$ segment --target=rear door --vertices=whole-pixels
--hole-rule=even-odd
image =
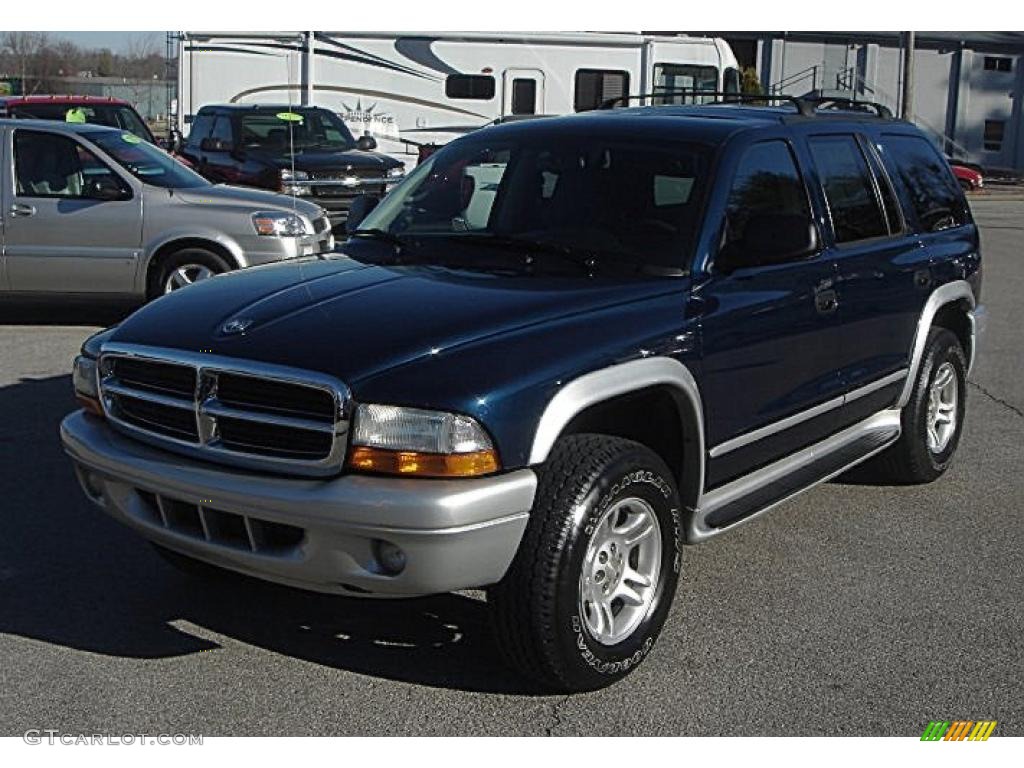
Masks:
[[[902,387],[916,323],[931,286],[929,256],[918,235],[905,222],[892,185],[868,137],[849,132],[815,132],[807,137],[808,147],[826,204],[829,254],[838,266],[837,295],[842,337],[837,351],[848,402],[843,414],[843,423],[854,423],[895,403]]]
[[[73,136],[36,129],[16,129],[12,141],[14,178],[5,182],[5,216],[4,239],[9,289],[18,292],[99,293],[129,294],[133,292],[141,238],[142,218],[141,195],[134,190],[134,186]],[[119,199],[100,199],[98,187],[116,185]]]
[[[726,271],[712,264],[707,279],[693,290],[701,308],[702,366],[701,390],[705,408],[709,454],[707,486],[713,488],[817,441],[832,433],[841,401],[841,381],[837,372],[837,321],[834,302],[835,265],[828,253],[818,252]],[[812,208],[793,144],[785,137],[751,143],[742,153],[734,169],[723,168],[721,177],[730,179],[718,258],[731,241],[754,242],[763,235],[758,231],[746,232],[750,221],[802,216],[811,226]]]
[[[505,70],[503,78],[503,115],[533,115],[545,113],[544,101],[545,97],[545,80],[544,73],[538,69],[511,68]]]

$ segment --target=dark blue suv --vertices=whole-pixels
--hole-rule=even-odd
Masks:
[[[949,467],[961,435],[970,368],[983,322],[979,237],[962,193],[945,160],[915,127],[875,113],[822,108],[796,101],[775,107],[730,104],[621,109],[486,128],[452,143],[423,163],[378,205],[364,197],[352,210],[349,239],[339,253],[221,275],[158,300],[85,343],[73,377],[83,410],[66,417],[61,434],[88,498],[156,544],[161,554],[188,571],[215,566],[303,588],[352,596],[408,596],[486,586],[498,643],[511,665],[547,685],[569,691],[601,687],[627,674],[648,655],[669,611],[686,545],[702,542],[863,461],[882,478],[907,484],[933,481]]]

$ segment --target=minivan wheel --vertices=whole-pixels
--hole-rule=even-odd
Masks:
[[[951,464],[960,439],[966,407],[967,383],[967,365],[966,356],[956,335],[947,329],[933,328],[930,332],[909,402],[901,412],[902,434],[898,441],[879,457],[879,468],[888,480],[907,484],[931,482],[943,474]]]
[[[166,258],[153,270],[148,291],[148,298],[153,299],[221,273],[228,271],[230,267],[221,256],[203,248],[186,248],[172,254]]]
[[[681,502],[671,473],[656,453],[633,441],[601,435],[585,434],[562,437],[538,472],[538,489],[527,528],[516,556],[503,580],[488,590],[488,602],[497,645],[510,666],[550,690],[581,691],[602,688],[626,676],[646,658],[663,627],[676,587],[681,559]]]

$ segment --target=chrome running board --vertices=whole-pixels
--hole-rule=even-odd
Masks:
[[[898,439],[901,429],[900,410],[895,408],[882,411],[817,443],[750,473],[703,495],[699,506],[690,517],[687,533],[687,543],[698,543],[735,527],[760,515],[779,504],[820,483],[828,481],[881,451]]]

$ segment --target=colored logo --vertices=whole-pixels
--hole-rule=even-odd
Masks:
[[[997,721],[930,721],[921,736],[921,741],[987,741],[997,725]]]

